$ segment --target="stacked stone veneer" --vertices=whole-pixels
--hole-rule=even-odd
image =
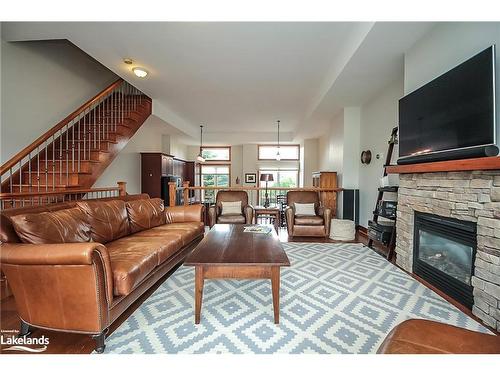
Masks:
[[[396,252],[398,265],[409,272],[413,272],[414,211],[429,213],[477,223],[477,249],[474,272],[472,280],[474,299],[473,313],[486,324],[500,331],[500,170],[494,171],[445,172],[410,174],[401,174],[398,196]]]

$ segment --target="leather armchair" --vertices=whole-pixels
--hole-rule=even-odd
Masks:
[[[248,204],[248,194],[244,191],[238,191],[222,190],[217,193],[215,205],[211,206],[208,211],[209,217],[209,226],[212,227],[217,223],[226,224],[252,224],[253,222],[254,210],[252,206]],[[236,202],[241,200],[241,214],[235,215],[222,215],[222,202]]]
[[[288,234],[290,237],[299,236],[324,237],[328,237],[330,233],[330,228],[332,216],[332,212],[330,208],[320,207],[319,196],[317,192],[313,191],[289,191],[287,194],[287,201],[289,206],[285,211]],[[295,207],[294,203],[314,203],[315,207],[315,216],[297,216],[295,213]]]

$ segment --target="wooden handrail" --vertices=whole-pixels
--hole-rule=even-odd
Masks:
[[[114,82],[74,111],[61,121],[42,135],[29,145],[15,155],[0,167],[0,175],[4,175],[8,170],[16,165],[31,152],[32,152],[45,141],[49,139],[53,135],[60,130],[79,115],[86,109],[94,104],[117,88],[124,80],[120,78]]]
[[[107,188],[102,188],[80,189],[68,189],[55,191],[37,192],[10,193],[0,193],[0,200],[14,199],[19,198],[28,198],[42,196],[52,196],[72,194],[84,194],[98,192],[110,192],[115,191],[120,193],[122,190],[118,187],[111,187]]]
[[[230,186],[190,186],[186,189],[193,190],[222,190],[245,191],[264,191],[267,189],[264,187],[246,187],[238,186],[234,187]],[[306,191],[329,192],[339,192],[343,191],[343,188],[327,188],[305,187],[301,188],[281,187],[268,187],[267,190],[270,191],[281,191],[285,190],[290,191]],[[177,187],[178,190],[186,188],[184,186],[182,187]]]

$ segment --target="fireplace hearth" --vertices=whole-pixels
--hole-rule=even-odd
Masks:
[[[474,303],[473,294],[473,288],[471,282],[473,274],[477,243],[477,227],[476,223],[430,214],[415,211],[414,230],[414,248],[413,255],[414,273],[421,277],[461,303],[471,309]]]

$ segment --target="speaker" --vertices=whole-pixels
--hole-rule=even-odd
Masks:
[[[357,225],[359,225],[359,189],[344,189],[342,192],[342,218],[348,220],[352,220]]]

